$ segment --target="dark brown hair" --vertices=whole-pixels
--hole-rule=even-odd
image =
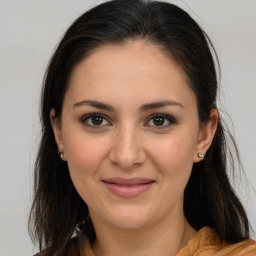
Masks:
[[[210,110],[216,107],[216,98],[218,87],[216,70],[218,70],[218,60],[213,47],[207,35],[187,13],[173,4],[155,1],[129,0],[113,0],[97,6],[85,13],[74,22],[64,35],[50,61],[45,77],[41,101],[41,115],[42,133],[41,142],[35,166],[34,187],[34,199],[31,211],[30,220],[32,235],[39,242],[40,250],[47,248],[50,255],[58,255],[75,233],[84,232],[92,242],[96,237],[89,217],[86,203],[81,199],[72,183],[66,162],[61,161],[58,156],[57,148],[49,117],[50,109],[55,108],[57,118],[61,117],[63,100],[73,68],[93,50],[105,44],[121,44],[128,40],[142,39],[162,47],[165,52],[183,69],[187,76],[189,85],[197,97],[199,119],[203,124],[210,119]],[[227,174],[227,157],[229,153],[226,138],[228,131],[224,129],[220,117],[216,134],[204,160],[194,165],[191,176],[185,190],[184,201],[184,213],[189,223],[197,230],[205,226],[213,227],[221,238],[229,242],[237,242],[249,237],[249,226],[246,214],[229,181]],[[213,54],[216,60],[214,65]]]

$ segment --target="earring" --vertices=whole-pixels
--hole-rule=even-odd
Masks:
[[[60,158],[60,159],[64,161],[64,156],[62,152],[58,152],[58,154]]]
[[[201,152],[199,152],[198,155],[199,158],[204,158],[205,156],[206,155]]]

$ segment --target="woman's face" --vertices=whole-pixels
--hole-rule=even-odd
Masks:
[[[108,45],[100,47],[75,67],[64,100],[61,120],[55,120],[54,115],[54,110],[51,111],[52,122],[59,151],[64,152],[64,158],[67,162],[72,180],[76,189],[88,206],[93,222],[109,224],[124,228],[135,228],[144,227],[167,219],[172,220],[178,216],[183,216],[183,194],[190,175],[193,163],[199,161],[198,152],[205,153],[208,148],[214,132],[211,125],[201,127],[198,118],[196,97],[188,85],[183,71],[157,47],[143,41],[131,41],[120,46]]]

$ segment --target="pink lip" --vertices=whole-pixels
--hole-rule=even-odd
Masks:
[[[104,179],[103,182],[105,184],[109,191],[116,195],[120,197],[126,198],[130,198],[138,196],[150,189],[150,188],[154,183],[155,181],[150,179],[142,178],[133,178],[129,179],[119,178],[110,178],[108,179]]]

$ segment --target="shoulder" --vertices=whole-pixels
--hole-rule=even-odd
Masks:
[[[66,245],[63,249],[62,252],[57,255],[62,256],[80,256],[80,242],[78,237],[73,237],[75,238],[70,239]],[[49,256],[53,254],[50,252],[47,249],[34,255],[35,256]]]
[[[196,234],[187,244],[177,255],[178,256],[196,255],[197,256],[235,256],[239,255],[240,256],[256,256],[256,241],[251,240],[249,239],[238,243],[232,244],[226,242],[218,237],[217,233],[212,229],[208,227],[204,227],[196,233]]]

